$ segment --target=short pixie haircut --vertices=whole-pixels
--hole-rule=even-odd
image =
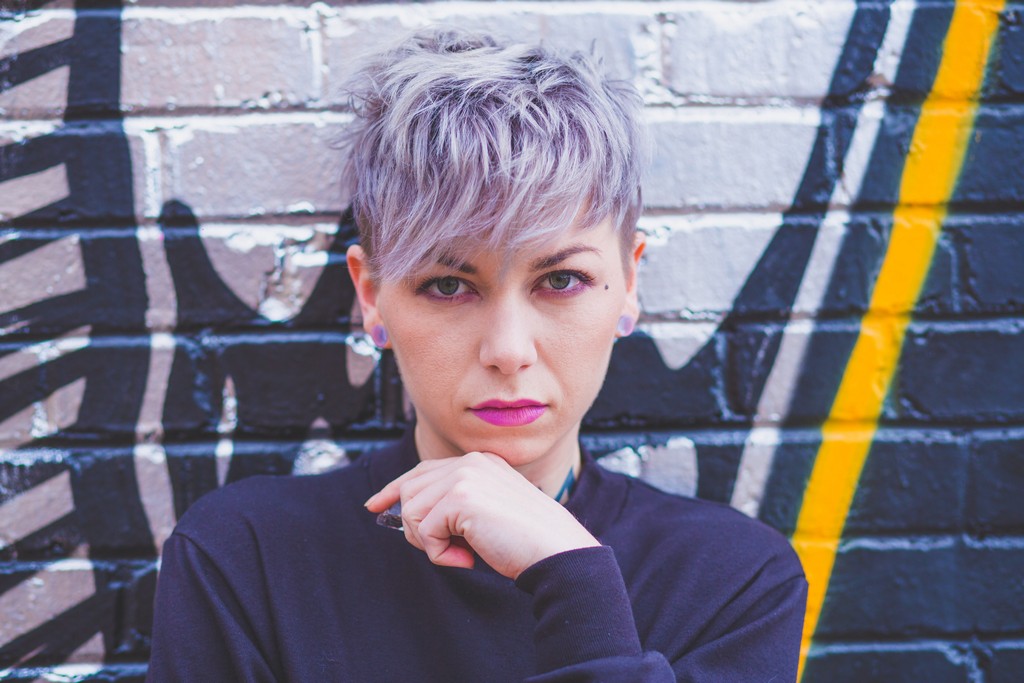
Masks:
[[[572,225],[587,229],[611,216],[620,237],[625,260],[630,252],[641,207],[640,185],[645,145],[640,120],[643,101],[630,83],[605,77],[597,60],[581,52],[561,53],[543,46],[503,43],[489,35],[434,28],[415,33],[396,46],[365,62],[347,88],[355,120],[346,133],[347,160],[343,180],[373,279],[386,282],[412,276],[438,262],[466,262],[486,250],[509,256],[522,248],[539,246]]]

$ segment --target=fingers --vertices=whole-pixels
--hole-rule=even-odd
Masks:
[[[434,506],[417,526],[416,535],[422,549],[434,564],[452,567],[473,568],[475,560],[474,554],[465,538],[454,534],[454,530],[459,526],[458,513],[453,509],[450,501],[443,500],[439,505]]]
[[[371,512],[381,512],[387,509],[402,498],[401,491],[408,483],[422,478],[429,473],[446,467],[450,460],[458,460],[454,458],[449,459],[421,461],[417,466],[385,485],[380,491],[369,498],[363,505]]]

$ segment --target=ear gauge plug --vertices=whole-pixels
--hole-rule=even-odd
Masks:
[[[375,325],[370,332],[371,338],[375,345],[380,348],[383,348],[388,344],[389,338],[385,329],[382,325]]]
[[[616,335],[619,337],[629,336],[633,332],[635,325],[634,320],[628,316],[624,315],[619,318],[616,329]]]

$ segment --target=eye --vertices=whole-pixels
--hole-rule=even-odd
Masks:
[[[563,290],[569,287],[574,279],[576,279],[574,275],[568,272],[555,272],[557,273],[552,273],[547,276],[547,281],[551,288],[557,290]]]
[[[440,278],[434,282],[438,292],[445,296],[452,296],[457,293],[458,290],[461,283],[457,278],[449,276]]]
[[[546,274],[541,280],[539,288],[553,295],[569,295],[582,292],[592,284],[593,278],[579,271],[566,270],[564,271],[556,271]]]
[[[470,286],[458,277],[450,276],[443,276],[428,279],[416,288],[417,293],[422,294],[434,299],[447,301],[454,300],[458,300],[469,294],[473,291]]]

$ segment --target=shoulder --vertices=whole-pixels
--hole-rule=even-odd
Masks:
[[[770,582],[803,581],[804,574],[800,561],[787,538],[773,528],[722,503],[666,493],[638,479],[627,477],[627,495],[615,527],[616,534],[631,552],[646,556],[646,562],[661,561],[672,563],[675,567],[690,567],[695,574],[715,576],[727,583],[745,585],[756,578]],[[612,476],[625,476],[614,473],[608,473]]]
[[[207,552],[225,545],[240,547],[245,539],[255,541],[273,536],[287,537],[299,533],[304,536],[314,533],[330,521],[340,523],[354,511],[360,510],[369,490],[365,457],[340,469],[317,475],[259,475],[240,480],[206,494],[188,508],[175,527],[174,534],[187,539]]]

